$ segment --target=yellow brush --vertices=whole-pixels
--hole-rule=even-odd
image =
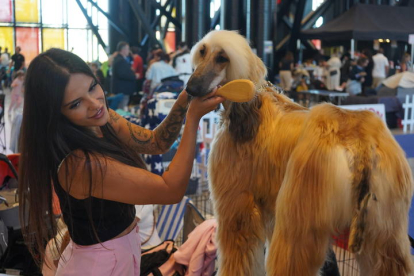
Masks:
[[[223,86],[218,89],[217,94],[218,95],[223,97],[227,99],[228,100],[235,102],[247,102],[254,98],[255,92],[255,87],[252,81],[244,79],[237,79],[239,80],[234,80],[227,83]]]

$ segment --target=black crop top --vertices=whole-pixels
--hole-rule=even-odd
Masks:
[[[61,187],[59,183],[54,183],[55,191],[59,199],[63,218],[68,228],[71,239],[78,245],[90,245],[107,241],[117,236],[131,225],[135,218],[135,206],[133,205],[92,197],[80,200],[68,195],[66,191]],[[93,224],[96,232],[95,234],[90,221],[87,210],[89,204],[91,204],[91,212]],[[99,238],[99,241],[96,238],[96,233]]]

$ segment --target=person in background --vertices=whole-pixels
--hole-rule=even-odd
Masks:
[[[401,72],[412,71],[411,56],[409,53],[404,53],[404,54],[401,60],[400,64],[400,68],[399,72]]]
[[[193,71],[192,68],[190,52],[185,42],[180,42],[178,46],[178,49],[174,56],[172,60],[172,65],[179,75],[179,78],[184,81],[184,85],[186,85]]]
[[[340,86],[340,78],[341,74],[340,70],[342,65],[341,61],[338,56],[337,52],[335,51],[327,62],[327,71],[328,69],[326,85],[329,91],[330,90],[341,90],[337,88],[341,87]]]
[[[112,79],[111,92],[114,94],[122,94],[124,95],[123,99],[117,108],[124,109],[128,105],[130,97],[136,90],[136,83],[137,75],[132,71],[131,64],[127,60],[130,52],[130,48],[128,43],[122,41],[117,44],[117,51],[118,53],[115,57],[112,64]]]
[[[364,57],[360,57],[358,60],[356,65],[352,67],[351,73],[350,73],[348,82],[347,83],[346,91],[350,94],[352,95],[356,95],[361,94],[362,90],[362,85],[365,81],[365,78],[367,74],[364,69],[369,65],[369,61],[368,59]]]
[[[149,66],[150,61],[154,58],[156,52],[160,50],[162,50],[160,46],[161,45],[155,44],[148,53],[147,55],[146,64]]]
[[[160,57],[162,53],[164,53],[163,49],[157,48],[151,52],[151,58],[148,62],[147,66],[147,70],[149,70],[153,63],[160,61]],[[170,59],[168,54],[168,56],[168,62]]]
[[[133,55],[133,60],[132,69],[136,76],[137,80],[137,91],[142,91],[142,87],[144,78],[144,66],[142,57],[139,54],[140,50],[138,47],[134,46],[130,48]]]
[[[308,86],[307,83],[308,77],[304,75],[303,75],[300,80],[299,84],[296,87],[296,92],[298,92],[298,103],[303,106],[308,107],[310,106],[310,94],[308,94],[300,93],[308,90]],[[304,100],[305,97],[305,102]]]
[[[9,61],[11,57],[9,52],[8,51],[8,47],[5,47],[5,48],[3,53],[7,54],[7,55],[9,59]]]
[[[313,72],[313,75],[314,79],[319,81],[325,84],[326,84],[326,80],[327,74],[328,73],[326,69],[326,62],[324,59],[320,59],[318,62],[318,66],[316,66]]]
[[[363,84],[363,91],[365,95],[368,90],[372,88],[373,81],[373,77],[372,72],[373,72],[374,64],[373,58],[371,50],[367,49],[363,49],[361,57],[364,57],[368,59],[368,64],[365,68],[365,71],[367,75],[365,76],[365,80]]]
[[[162,204],[175,204],[182,200],[190,179],[194,157],[198,126],[202,117],[223,102],[224,98],[215,95],[217,88],[204,97],[190,99],[185,91],[181,92],[168,115],[156,129],[150,130],[132,124],[107,107],[105,95],[95,76],[84,61],[72,53],[58,49],[51,49],[39,55],[31,62],[26,76],[24,112],[21,134],[21,157],[19,161],[19,188],[20,216],[29,220],[22,220],[23,237],[35,259],[41,264],[45,257],[45,243],[53,237],[57,230],[53,207],[53,190],[57,194],[63,218],[71,239],[61,256],[56,275],[140,275],[141,243],[138,233],[135,205]],[[185,118],[185,125],[180,145],[169,167],[161,176],[148,172],[141,154],[160,154],[168,151],[180,132]]]
[[[151,81],[150,88],[150,92],[152,92],[156,86],[160,84],[162,79],[173,76],[177,76],[177,73],[173,67],[168,63],[169,61],[169,55],[164,52],[161,51],[156,53],[156,58],[157,56],[158,61],[153,63],[146,73],[146,79],[150,81]]]
[[[389,63],[388,58],[384,56],[384,52],[383,48],[380,48],[377,53],[377,54],[373,56],[374,67],[373,68],[372,73],[373,79],[372,88],[375,89],[377,88],[388,75],[389,69]]]
[[[11,99],[8,111],[8,115],[11,123],[12,121],[13,123],[13,116],[12,116],[18,108],[22,105],[24,97],[23,91],[25,72],[22,70],[20,70],[16,72],[15,77],[11,85],[12,90],[11,93]]]
[[[91,64],[90,62],[90,67],[93,73],[96,77],[100,84],[103,85],[105,84],[105,79],[104,75],[97,62],[92,62]]]
[[[282,59],[279,64],[280,72],[279,70],[280,80],[280,84],[281,88],[287,92],[291,91],[292,85],[292,72],[294,69],[294,60],[293,53],[291,52],[287,52],[285,56]]]
[[[0,56],[0,67],[8,69],[8,68],[10,61],[10,57],[8,51],[7,53],[7,48],[5,48],[5,52],[2,52]]]
[[[15,53],[11,58],[11,63],[9,67],[9,71],[13,68],[12,79],[16,78],[15,77],[16,72],[20,71],[18,70],[23,70],[25,67],[25,59],[24,55],[21,54],[21,47],[19,46],[18,45],[15,49]]]

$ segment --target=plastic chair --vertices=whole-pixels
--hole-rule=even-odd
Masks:
[[[181,202],[177,204],[170,205],[166,205],[162,206],[160,214],[159,214],[156,226],[159,236],[162,241],[169,240],[175,240],[180,232],[183,226],[184,216],[186,209],[187,205],[190,201],[189,197],[184,196]]]

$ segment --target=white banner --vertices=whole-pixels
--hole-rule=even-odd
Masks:
[[[368,110],[373,112],[379,116],[385,123],[386,121],[385,105],[383,104],[365,104],[367,105],[362,104],[360,105],[341,105],[340,107],[344,109],[351,110]]]

